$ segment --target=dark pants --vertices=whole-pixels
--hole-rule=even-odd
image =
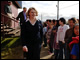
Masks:
[[[68,49],[66,55],[67,55],[66,59],[71,59],[70,52]]]
[[[65,60],[67,57],[67,53],[66,44],[65,43],[63,44],[60,40],[59,43],[59,48],[60,46],[59,55],[59,59],[63,59],[63,50],[64,48]]]
[[[51,53],[53,53],[53,46],[52,48],[51,43],[49,43],[49,48]]]
[[[28,59],[40,59],[40,46],[38,45],[34,45],[36,46],[28,46],[28,52],[26,52],[28,53],[24,52],[24,57],[26,57]]]
[[[67,59],[71,59],[70,52],[70,50],[68,44],[66,44],[67,52]]]
[[[43,39],[44,43],[44,46],[47,46],[47,39],[45,34],[44,36],[44,41]]]
[[[23,25],[20,24],[20,38],[22,41],[22,35],[23,29],[22,31]]]
[[[59,49],[55,49],[54,51],[55,59],[58,59],[59,57]]]
[[[22,29],[23,25],[20,24],[21,33],[22,35]]]

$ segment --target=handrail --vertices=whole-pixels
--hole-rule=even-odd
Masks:
[[[15,22],[18,23],[15,17],[10,18],[10,17],[2,13],[1,14],[2,17],[3,15],[2,20],[3,24],[4,24],[5,21],[4,20],[5,16],[6,17],[11,20],[14,21],[14,29],[15,27]],[[3,36],[2,39],[3,41],[5,38],[4,27],[3,25]],[[13,19],[12,20],[12,18],[13,18]]]
[[[2,13],[0,14],[2,15],[18,23],[18,22],[14,20],[15,18],[16,20],[15,16],[14,18],[13,16],[14,19],[11,18],[8,16]]]

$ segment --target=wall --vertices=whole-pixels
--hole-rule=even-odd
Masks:
[[[12,13],[16,19],[17,15],[18,17],[18,8],[12,3],[11,7],[12,9]],[[15,26],[16,24],[15,28],[16,26],[17,28],[19,24],[15,22]],[[12,27],[14,27],[14,22],[13,20],[12,23]]]
[[[14,16],[16,18],[18,14],[18,8],[12,3],[11,7],[12,9],[12,13]],[[5,14],[4,11],[4,6],[9,2],[5,1],[1,1],[1,13]],[[15,27],[18,27],[19,25],[20,24],[15,22]],[[14,21],[12,21],[12,26],[10,27],[14,28]],[[6,18],[4,18],[6,24],[6,20],[7,21],[9,20]],[[2,20],[2,15],[1,17],[1,22]]]
[[[7,1],[1,1],[1,13],[4,13],[4,7],[7,3]]]

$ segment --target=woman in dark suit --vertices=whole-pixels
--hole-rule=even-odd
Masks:
[[[42,41],[43,31],[42,25],[41,21],[36,19],[36,16],[38,16],[38,14],[37,10],[33,7],[29,8],[29,9],[27,13],[28,14],[26,15],[30,17],[26,20],[27,21],[23,23],[23,29],[22,27],[23,32],[21,38],[22,36],[22,42],[24,54],[27,59],[40,59],[40,49],[41,47],[40,46]]]

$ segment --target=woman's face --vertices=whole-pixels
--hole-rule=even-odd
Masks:
[[[29,13],[30,17],[36,17],[36,12],[33,8]]]
[[[74,30],[74,34],[77,36],[79,36],[79,26],[75,26]]]

